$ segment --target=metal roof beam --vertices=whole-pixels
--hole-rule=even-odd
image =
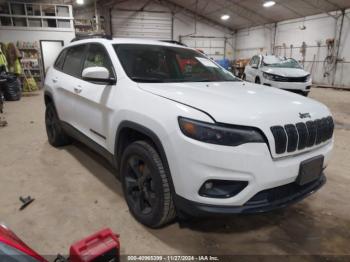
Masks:
[[[323,0],[300,0],[303,2],[316,9],[321,10],[319,11],[323,12],[336,19],[338,19],[339,16],[338,16],[331,14],[330,10],[324,5],[325,1]],[[333,8],[334,6],[336,11],[338,8],[335,6],[333,4]],[[329,7],[329,4],[328,5]]]
[[[227,5],[222,5],[222,2],[219,2],[215,0],[212,0],[212,2],[219,6],[221,6],[220,7],[216,9],[206,13],[203,15],[206,16],[211,15],[218,12],[225,10],[224,12],[227,13],[227,10],[241,18],[242,18],[250,22],[251,23],[247,26],[249,27],[253,27],[251,26],[257,25],[257,21],[253,19],[253,18],[243,14],[237,10],[233,9]]]
[[[215,0],[212,0],[215,4],[220,6],[220,8],[218,8],[212,11],[206,13],[203,15],[208,15],[224,10],[228,9],[229,11],[242,18],[252,23],[248,26],[254,26],[269,23],[274,23],[275,21],[269,18],[265,17],[260,14],[256,13],[256,12],[251,10],[236,3],[232,2],[232,0],[225,0],[226,5],[221,3],[223,2],[221,1],[219,2]]]
[[[290,5],[289,7],[286,1],[285,3],[281,1],[276,3],[278,5],[279,5],[288,10],[294,14],[300,17],[304,17],[305,15],[300,13],[296,10],[295,9],[290,7]]]
[[[174,1],[166,0],[153,0],[157,3],[168,6],[172,7],[176,9],[180,9],[189,13],[196,17],[197,17],[197,21],[202,20],[204,20],[216,26],[227,29],[228,30],[232,33],[236,30],[235,29],[220,23],[201,14],[197,13],[194,11],[188,8],[173,2]],[[170,9],[172,9],[171,7]]]
[[[231,11],[233,7],[236,11],[237,9],[237,14],[240,14],[248,18],[248,17],[254,20],[254,18],[257,18],[264,23],[271,23],[276,22],[275,20],[271,19],[260,14],[238,3],[233,2],[233,0],[225,0],[225,1],[230,3],[230,9]]]

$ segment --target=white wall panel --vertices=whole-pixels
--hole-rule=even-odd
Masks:
[[[289,56],[292,54],[292,57],[298,60],[303,59],[299,49],[304,41],[307,46],[304,66],[306,70],[311,71],[313,77],[314,83],[331,85],[333,81],[333,75],[328,76],[324,76],[323,62],[327,54],[326,39],[336,37],[336,26],[340,24],[340,19],[337,20],[325,14],[321,14],[300,19],[296,19],[279,22],[277,25],[276,38],[276,46],[282,47],[276,50],[277,54]],[[270,54],[272,51],[272,45],[274,37],[274,24],[264,26],[241,30],[236,35],[236,43],[235,58],[249,58],[256,54]],[[335,85],[344,86],[350,86],[350,49],[346,47],[350,46],[350,17],[349,10],[346,11],[347,15],[344,20],[344,26],[342,32],[339,57],[344,59],[344,63],[338,63],[337,71],[335,77]],[[300,26],[305,25],[306,29],[301,31]],[[284,44],[287,48],[283,48]],[[291,53],[291,45],[293,46]]]
[[[37,41],[39,44],[39,40],[63,40],[65,45],[69,44],[71,40],[75,37],[75,32],[73,31],[61,31],[39,30],[17,29],[9,29],[1,28],[0,26],[0,38],[1,42],[6,42],[4,43],[12,42],[16,43],[18,41],[26,41],[30,42]]]

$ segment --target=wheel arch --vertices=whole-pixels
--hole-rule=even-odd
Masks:
[[[49,91],[45,91],[44,94],[44,98],[45,106],[49,104],[50,103],[52,103],[55,107],[55,105],[54,101],[53,96]]]
[[[139,140],[145,140],[151,143],[159,154],[165,168],[167,172],[166,173],[169,183],[171,189],[174,194],[175,190],[167,158],[163,145],[157,134],[150,129],[144,126],[134,122],[125,120],[119,124],[116,134],[114,152],[116,159],[118,168],[120,171],[120,163],[122,154],[126,147],[133,142]]]

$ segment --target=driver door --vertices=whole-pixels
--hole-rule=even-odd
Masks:
[[[82,79],[79,87],[79,92],[76,97],[75,104],[75,110],[76,120],[79,124],[78,127],[79,131],[87,136],[102,146],[106,148],[106,139],[110,114],[112,113],[112,108],[109,108],[108,103],[110,99],[112,92],[116,90],[114,85],[89,81]],[[92,43],[88,46],[82,66],[82,71],[87,68],[92,67],[105,67],[109,72],[111,76],[115,77],[115,73],[108,53],[105,47],[99,43]]]

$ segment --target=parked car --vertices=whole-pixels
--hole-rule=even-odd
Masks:
[[[282,57],[271,55],[263,56],[265,55],[257,55],[253,56],[249,63],[245,68],[243,76],[243,80],[255,83],[287,90],[296,92],[306,96],[308,95],[311,88],[312,82],[311,76],[309,72],[305,71],[299,63],[295,59]]]
[[[107,158],[118,169],[126,201],[133,216],[140,222],[151,227],[160,227],[172,221],[176,215],[207,216],[221,214],[252,213],[272,210],[297,202],[319,189],[326,181],[323,171],[327,165],[333,145],[333,120],[327,107],[316,101],[291,93],[242,81],[196,50],[179,45],[157,41],[134,39],[91,39],[71,43],[62,50],[53,67],[48,70],[45,81],[45,121],[49,144],[57,147],[67,145],[74,138],[82,141]]]

